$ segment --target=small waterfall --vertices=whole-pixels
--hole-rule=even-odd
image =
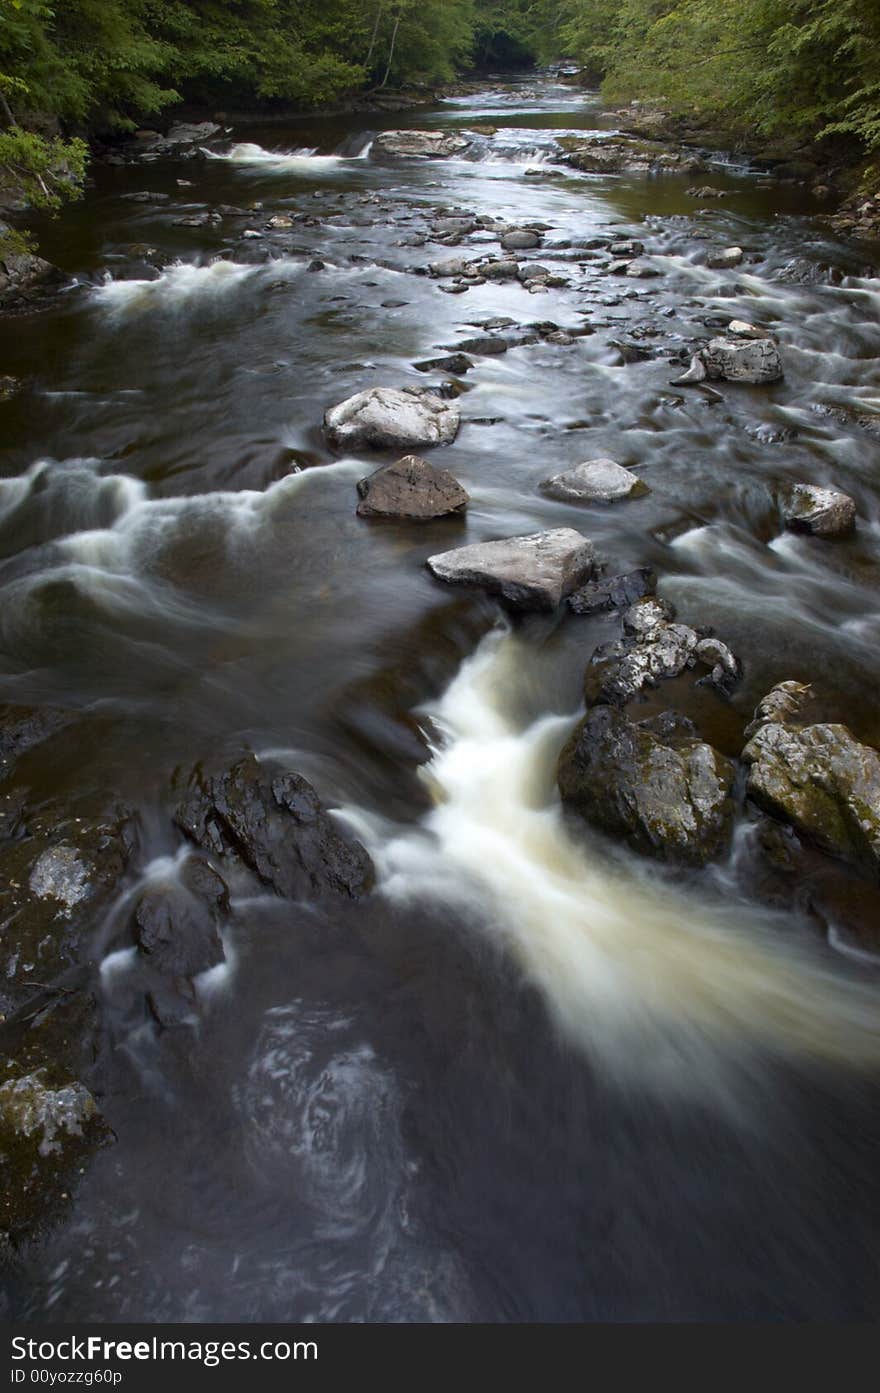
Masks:
[[[527,975],[541,988],[563,1031],[623,1082],[652,1082],[667,1092],[691,1092],[715,1083],[725,1060],[744,1059],[755,1049],[856,1067],[878,1063],[880,1052],[876,991],[837,973],[829,960],[782,935],[780,919],[748,903],[709,905],[684,887],[665,884],[647,864],[612,859],[610,852],[583,845],[567,827],[552,784],[556,755],[573,724],[570,717],[547,716],[520,730],[504,709],[523,665],[519,639],[506,632],[487,637],[440,700],[425,713],[444,736],[425,772],[437,804],[419,829],[375,850],[387,895],[413,902],[426,893],[467,900],[516,955]]]

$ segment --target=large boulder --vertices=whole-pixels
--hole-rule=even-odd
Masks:
[[[734,766],[709,745],[697,738],[689,723],[667,716],[635,724],[622,712],[606,706],[592,709],[561,752],[558,767],[558,784],[563,801],[577,810],[589,823],[611,836],[622,837],[636,850],[665,860],[700,865],[725,851],[732,830]]]
[[[539,533],[471,545],[430,557],[426,564],[435,577],[448,583],[474,585],[502,598],[511,607],[524,610],[554,610],[563,599],[591,576],[595,568],[595,556],[591,541],[569,527]]]
[[[374,139],[371,150],[372,157],[389,156],[435,158],[446,158],[463,153],[472,142],[461,135],[432,130],[412,131],[407,129],[380,132]]]
[[[643,496],[649,492],[648,486],[628,469],[609,459],[601,458],[582,463],[572,469],[545,480],[541,485],[541,491],[551,498],[566,502],[587,504],[611,502],[623,499]]]
[[[623,615],[623,636],[618,640],[600,645],[594,652],[586,671],[584,687],[588,707],[596,703],[623,706],[649,688],[656,687],[661,680],[677,677],[687,669],[701,666],[710,670],[700,680],[728,694],[739,678],[741,670],[738,659],[721,641],[686,625],[674,622],[674,609],[666,602],[647,594],[628,608]]]
[[[172,125],[165,136],[165,140],[173,144],[193,144],[208,140],[222,129],[218,123],[210,121],[195,123],[180,122]]]
[[[716,337],[700,353],[709,380],[721,380],[751,384],[773,383],[782,379],[783,373],[781,358],[777,344],[772,338],[747,339]]]
[[[469,495],[450,472],[436,467],[416,456],[410,455],[384,467],[358,482],[357,488],[360,498],[357,510],[359,516],[424,520],[463,513],[469,501]]]
[[[416,389],[373,388],[357,394],[327,411],[324,420],[324,428],[329,442],[338,449],[356,449],[367,447],[381,449],[414,449],[451,443],[456,437],[460,424],[460,411],[455,405],[434,394]]]
[[[765,718],[764,713],[773,711],[772,692],[755,714],[757,726],[742,754],[749,768],[747,790],[749,797],[769,814],[793,826],[795,830],[824,851],[865,867],[875,875],[880,874],[880,756],[876,750],[857,741],[846,726],[839,724],[795,725],[791,718],[796,701],[790,692],[783,692],[785,699],[776,704],[780,714],[789,714],[789,720]]]
[[[185,836],[223,863],[244,865],[280,896],[293,899],[332,894],[356,898],[371,889],[375,873],[368,852],[328,815],[311,785],[301,776],[286,772],[271,772],[250,753],[229,768],[211,772],[198,765],[189,775],[174,818]]]
[[[836,489],[799,483],[784,491],[781,499],[783,519],[788,529],[823,537],[845,536],[854,529],[856,518],[856,508],[853,499],[848,495]]]
[[[56,267],[42,258],[26,250],[21,251],[9,250],[0,255],[0,306],[13,305],[19,299],[25,300],[45,282],[59,278],[60,274]],[[8,225],[0,221],[0,245],[5,233],[9,233]]]

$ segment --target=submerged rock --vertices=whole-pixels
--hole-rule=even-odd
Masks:
[[[636,850],[666,860],[700,865],[726,850],[732,830],[734,766],[711,746],[688,734],[679,734],[680,726],[674,720],[657,729],[657,723],[632,723],[623,712],[605,706],[592,709],[563,749],[558,763],[558,784],[563,801],[576,809],[590,824],[610,835],[622,837]]]
[[[21,705],[10,704],[0,706],[0,781],[8,776],[17,761],[29,751],[78,719],[77,713],[58,708],[38,708]]]
[[[822,537],[832,537],[846,535],[854,529],[856,518],[856,507],[852,498],[839,490],[800,483],[793,486],[782,495],[782,513],[786,527],[794,531],[805,532]]]
[[[469,496],[451,473],[410,454],[392,464],[384,466],[357,484],[360,500],[357,510],[359,516],[417,519],[428,519],[463,513],[469,501]]]
[[[133,850],[132,820],[124,810],[116,810],[104,818],[75,817],[52,806],[34,815],[22,809],[14,839],[0,844],[0,922],[4,926],[0,940],[0,1007],[18,1001],[34,982],[51,983],[59,974],[89,956],[93,934],[117,893]]]
[[[404,157],[447,158],[464,152],[472,142],[463,136],[430,130],[393,130],[380,132],[374,139],[371,152],[374,158],[382,155]]]
[[[773,710],[776,689],[767,696],[756,714],[756,728],[742,754],[749,768],[747,790],[749,797],[766,812],[793,827],[801,835],[827,853],[861,865],[876,875],[880,874],[880,756],[876,750],[857,741],[848,728],[840,724],[797,725],[764,716]],[[789,713],[799,694],[785,689],[775,707]],[[789,689],[797,684],[782,684]]]
[[[460,409],[436,395],[416,389],[373,388],[357,394],[327,411],[324,420],[324,429],[330,443],[336,448],[357,449],[365,446],[380,449],[411,449],[451,443],[456,437],[460,424]]]
[[[190,774],[174,819],[185,835],[210,854],[233,862],[240,861],[279,895],[292,899],[333,894],[356,898],[371,889],[374,876],[372,862],[363,845],[346,834],[327,813],[311,785],[301,776],[285,772],[272,773],[250,753],[229,768],[211,773],[199,765]]]
[[[569,527],[468,546],[430,557],[426,564],[435,577],[448,583],[473,585],[499,596],[513,608],[525,610],[553,610],[568,595],[592,575],[595,565],[594,547],[587,538]]]
[[[8,1060],[0,1069],[0,1164],[4,1178],[2,1198],[0,1202],[0,1232],[16,1241],[50,1216],[50,1203],[64,1196],[64,1188],[90,1154],[110,1136],[93,1096],[84,1085],[58,1067],[41,1067],[26,1073]]]
[[[541,491],[550,497],[562,501],[576,503],[612,502],[620,499],[642,497],[650,491],[647,485],[629,470],[610,459],[602,458],[585,462],[572,469],[541,482]]]

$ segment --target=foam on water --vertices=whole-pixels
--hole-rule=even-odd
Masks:
[[[305,262],[282,257],[265,264],[239,264],[222,258],[206,264],[176,262],[153,280],[110,280],[93,290],[94,298],[101,306],[116,312],[188,309],[197,301],[210,302],[224,297],[251,279],[270,271],[274,279],[284,275],[293,276],[303,270]]]
[[[869,986],[840,979],[826,960],[797,947],[781,934],[779,919],[748,904],[710,906],[684,888],[665,884],[641,864],[613,861],[607,851],[574,838],[552,787],[556,756],[572,726],[572,718],[550,715],[521,730],[504,709],[505,695],[515,688],[521,660],[519,639],[508,633],[490,635],[427,715],[444,736],[425,772],[437,804],[419,829],[373,845],[386,895],[410,901],[430,894],[467,901],[517,956],[528,976],[541,988],[562,1029],[623,1082],[651,1082],[669,1093],[701,1090],[730,1061],[764,1050],[858,1067],[880,1062],[878,996]],[[358,829],[373,842],[369,819]]]

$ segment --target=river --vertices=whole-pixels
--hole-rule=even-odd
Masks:
[[[24,1251],[6,1305],[14,1317],[76,1321],[824,1321],[877,1319],[878,892],[842,872],[836,913],[764,903],[744,824],[723,864],[675,876],[571,825],[554,795],[554,760],[580,712],[582,670],[609,620],[538,616],[512,626],[485,599],[443,588],[423,567],[428,555],[467,542],[570,525],[591,536],[610,573],[649,564],[685,622],[712,625],[743,660],[746,673],[730,704],[685,679],[670,688],[722,751],[735,757],[755,702],[779,679],[810,680],[861,740],[880,746],[880,499],[876,440],[811,408],[880,404],[880,262],[870,250],[835,240],[810,193],[718,159],[710,180],[728,195],[705,212],[685,176],[592,176],[546,163],[555,136],[609,127],[594,97],[545,79],[493,87],[383,124],[448,129],[491,123],[475,159],[374,161],[364,118],[320,118],[237,131],[207,159],[96,165],[86,198],[40,229],[42,249],[71,279],[46,309],[6,321],[4,367],[28,385],[3,407],[0,548],[1,699],[75,706],[89,719],[28,778],[44,795],[121,799],[141,817],[138,875],[155,878],[180,852],[165,809],[172,772],[221,751],[257,750],[306,775],[370,849],[379,871],[377,892],[353,906],[238,896],[224,934],[228,961],[201,983],[198,1024],[160,1031],[130,984],[130,949],[110,940],[99,976],[105,1037],[99,1101],[116,1136],[81,1176],[65,1220]],[[466,522],[372,524],[355,516],[356,486],[371,461],[331,455],[320,432],[324,410],[367,386],[426,384],[415,368],[495,316],[594,328],[569,347],[544,341],[478,360],[459,399],[465,423],[454,446],[436,454],[472,495]],[[495,281],[454,296],[417,270],[452,253],[422,237],[440,208],[548,226],[540,256],[570,280],[543,295]],[[787,376],[777,388],[674,389],[668,352],[702,336],[712,315],[757,320],[779,335]],[[832,544],[780,530],[771,485],[782,478],[836,484],[855,498],[860,522],[852,539]],[[651,494],[618,507],[582,509],[542,497],[539,480],[602,454],[637,467]],[[570,248],[610,234],[642,237],[665,274],[635,283],[598,274],[596,255]],[[707,270],[704,252],[738,243],[748,258],[734,273]],[[252,216],[182,228],[181,216],[257,203]],[[242,241],[240,230],[303,212],[293,228]],[[625,365],[611,341],[624,335],[657,351]],[[796,257],[818,273],[791,280]]]

